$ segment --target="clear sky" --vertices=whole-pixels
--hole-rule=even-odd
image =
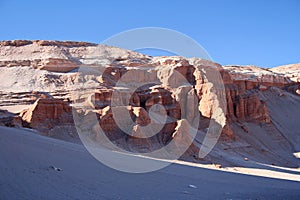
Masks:
[[[0,0],[0,17],[1,23],[0,40],[27,39],[66,40],[86,41],[98,43],[117,33],[130,29],[144,27],[162,27],[176,30],[190,36],[203,46],[214,60],[224,65],[229,64],[251,64],[263,67],[271,67],[280,65],[300,62],[300,0],[221,0],[193,1],[185,0],[179,1],[155,0],[141,1],[125,0],[116,1],[112,0],[102,1],[83,0],[79,1],[48,0],[30,1]]]

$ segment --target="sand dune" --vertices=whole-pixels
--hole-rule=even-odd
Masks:
[[[37,135],[29,130],[24,130],[0,127],[0,157],[2,158],[0,164],[0,200],[23,199],[134,199],[252,199],[293,199],[297,199],[300,194],[300,182],[291,181],[253,176],[221,171],[214,169],[206,169],[198,167],[193,167],[180,164],[172,164],[171,166],[155,172],[143,174],[130,174],[119,172],[105,166],[96,160],[87,152],[83,146]],[[57,172],[52,166],[63,170]]]

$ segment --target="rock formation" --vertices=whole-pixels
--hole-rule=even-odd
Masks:
[[[198,150],[196,143],[201,144],[198,138],[203,138],[208,131],[209,124],[214,113],[214,109],[219,106],[226,116],[226,121],[220,139],[225,142],[238,140],[252,133],[252,126],[259,126],[264,131],[273,126],[269,103],[266,94],[274,88],[279,89],[275,93],[281,96],[300,95],[299,64],[285,66],[269,69],[265,69],[253,66],[223,66],[208,60],[170,56],[152,57],[135,52],[108,46],[82,42],[69,42],[36,40],[36,41],[17,40],[0,42],[0,79],[2,87],[0,93],[0,107],[23,105],[31,105],[28,109],[21,112],[18,117],[1,111],[1,125],[13,126],[14,120],[25,127],[36,129],[45,134],[49,133],[59,127],[67,124],[74,127],[72,108],[84,116],[92,113],[98,120],[97,124],[91,124],[90,129],[94,131],[95,137],[99,140],[104,140],[95,131],[101,128],[109,139],[125,149],[139,152],[152,151],[160,148],[168,144],[174,139],[178,147],[191,142],[191,146],[187,151],[184,157],[194,158]],[[189,134],[189,126],[198,130],[196,140],[192,142]],[[214,156],[211,160],[219,160]]]
[[[55,127],[56,126],[73,123],[71,107],[68,104],[68,103],[60,99],[48,98],[41,98],[36,100],[34,104],[26,110],[20,113],[20,117],[21,117],[23,122],[23,126],[32,128],[37,129],[41,131],[49,130]]]

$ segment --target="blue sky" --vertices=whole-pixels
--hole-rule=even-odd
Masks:
[[[183,33],[191,37],[203,46],[214,60],[224,65],[229,64],[251,64],[263,67],[271,67],[286,64],[300,62],[300,0],[241,0],[181,1],[165,1],[161,0],[141,1],[116,1],[112,0],[102,1],[64,1],[60,0],[42,1],[26,1],[0,0],[0,17],[1,23],[0,40],[27,39],[69,40],[94,42],[98,43],[117,33],[130,29],[144,27],[160,27],[172,29]]]

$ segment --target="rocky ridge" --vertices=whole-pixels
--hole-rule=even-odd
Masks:
[[[164,57],[153,57],[122,49],[89,43],[77,42],[44,41],[40,40],[32,41],[0,41],[0,77],[2,87],[0,93],[0,107],[5,108],[10,108],[17,105],[32,105],[15,116],[11,113],[1,114],[5,125],[14,125],[14,119],[21,126],[37,129],[42,133],[50,136],[60,134],[59,127],[65,127],[61,130],[71,132],[71,137],[77,137],[72,118],[72,109],[86,114],[91,113],[95,114],[99,122],[97,122],[110,140],[124,149],[137,152],[153,151],[166,145],[179,134],[177,145],[188,143],[186,123],[193,124],[198,130],[197,136],[182,158],[196,162],[221,162],[225,165],[241,163],[231,160],[222,159],[223,154],[236,154],[242,157],[249,154],[248,147],[258,153],[263,149],[269,149],[264,156],[281,156],[281,150],[270,150],[270,146],[257,147],[256,142],[250,142],[248,136],[258,130],[267,133],[272,132],[282,139],[282,146],[289,146],[289,139],[285,139],[275,126],[268,102],[269,92],[283,98],[288,97],[299,98],[299,65],[286,66],[270,69],[265,69],[253,66],[222,66],[211,61],[174,56]],[[215,92],[224,96],[224,101],[217,101],[220,104],[225,103],[223,110],[226,115],[226,119],[220,141],[212,152],[203,160],[197,158],[198,147],[207,132],[216,102]],[[119,122],[114,118],[114,109],[118,109],[117,113],[129,113],[130,119]],[[287,163],[274,158],[272,162],[281,165],[297,165],[298,161],[291,158]],[[158,126],[155,135],[148,136],[149,132],[142,128],[148,125]],[[153,121],[155,115],[160,122],[160,115],[167,115],[167,120],[162,124]],[[130,135],[120,128],[117,123],[124,123],[129,129]],[[94,140],[103,140],[98,134],[94,133]],[[219,80],[212,86],[211,77]],[[138,86],[133,90],[128,86],[133,84]],[[115,100],[118,106],[110,105]],[[236,147],[243,149],[236,152]],[[159,109],[158,104],[165,108]],[[286,147],[285,151],[290,148],[296,147]],[[214,75],[209,77],[209,73]]]

